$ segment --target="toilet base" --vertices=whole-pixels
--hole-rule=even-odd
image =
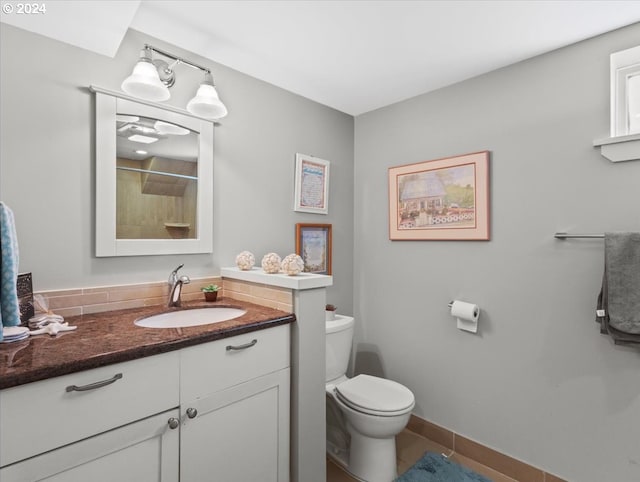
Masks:
[[[327,455],[335,464],[339,466],[354,479],[360,482],[375,482],[379,481],[390,482],[394,480],[397,476],[395,468],[396,460],[393,460],[393,474],[390,468],[387,467],[387,474],[390,478],[385,479],[380,477],[380,474],[372,474],[366,469],[362,469],[363,462],[361,461],[353,467],[349,467],[349,451],[345,452],[340,450],[334,450],[331,444],[327,444]],[[380,470],[377,465],[371,469],[371,472]],[[368,479],[362,478],[362,476],[369,477]],[[395,442],[393,449],[395,454]],[[364,465],[369,466],[368,461]],[[387,466],[389,462],[387,458]]]
[[[395,436],[388,438],[375,438],[364,436],[352,427],[348,426],[349,431],[351,435],[351,440],[349,452],[349,458],[347,470],[359,479],[368,482],[392,482],[397,476],[396,445]]]

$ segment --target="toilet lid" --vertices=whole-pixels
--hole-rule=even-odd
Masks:
[[[401,384],[394,381],[367,375],[359,375],[337,385],[335,389],[337,394],[343,402],[351,406],[356,410],[368,412],[397,412],[412,408],[415,400],[412,392],[407,388]]]

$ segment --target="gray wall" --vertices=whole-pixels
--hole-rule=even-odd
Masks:
[[[406,384],[417,395],[415,414],[571,481],[640,481],[640,353],[636,349],[616,346],[600,332],[593,314],[603,271],[603,240],[554,240],[555,231],[594,232],[640,230],[640,162],[610,163],[592,147],[592,140],[609,136],[609,54],[639,44],[640,24],[634,25],[356,118],[355,151],[355,306],[359,352],[355,368],[380,373]],[[389,167],[483,150],[491,150],[491,242],[389,241],[388,236],[387,171]],[[481,305],[480,331],[477,335],[457,330],[446,304],[456,298]]]
[[[193,277],[217,275],[221,266],[233,266],[236,254],[245,249],[254,252],[258,261],[271,250],[283,257],[295,251],[295,223],[332,223],[334,287],[328,289],[328,300],[338,305],[345,313],[352,313],[353,201],[353,122],[354,118],[134,31],[129,31],[114,60],[1,23],[1,119],[0,196],[15,212],[19,242],[21,271],[33,271],[34,289],[43,290],[144,282],[164,280],[175,266],[185,262],[184,273]],[[130,72],[145,42],[212,68],[219,93],[231,112],[215,130],[214,175],[214,254],[112,258],[94,257],[94,99],[87,87],[92,84],[115,90]],[[296,151],[331,161],[330,203],[328,216],[293,212],[293,183]],[[177,81],[168,104],[184,108],[202,79],[202,73],[185,66],[177,66]]]

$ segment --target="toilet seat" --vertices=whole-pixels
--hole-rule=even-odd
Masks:
[[[391,417],[403,414],[412,409],[415,403],[414,395],[410,390],[401,384],[394,381],[367,375],[360,375],[335,385],[335,395],[342,403],[359,412],[372,415]]]

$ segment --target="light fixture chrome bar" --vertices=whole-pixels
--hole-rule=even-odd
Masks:
[[[149,170],[134,168],[119,166],[117,166],[116,169],[121,170],[137,172],[149,174],[153,174],[166,176],[179,178],[191,180],[197,180],[198,178],[193,176],[157,171]]]
[[[604,234],[570,234],[562,232],[558,232],[553,236],[557,239],[579,238],[604,238]]]
[[[168,100],[171,96],[169,90],[175,83],[175,67],[180,64],[184,64],[188,66],[204,72],[204,80],[200,83],[195,96],[188,103],[186,109],[193,114],[208,120],[216,120],[226,116],[228,112],[226,107],[218,96],[210,69],[145,43],[138,61],[134,67],[132,74],[124,80],[121,86],[123,91],[138,98],[155,102]],[[170,65],[164,58],[172,61]],[[154,51],[158,57],[154,59]]]
[[[145,48],[178,62],[178,63],[187,65],[193,68],[198,69],[210,74],[211,70],[207,68],[188,60],[174,55],[170,53],[147,44],[144,45]]]

